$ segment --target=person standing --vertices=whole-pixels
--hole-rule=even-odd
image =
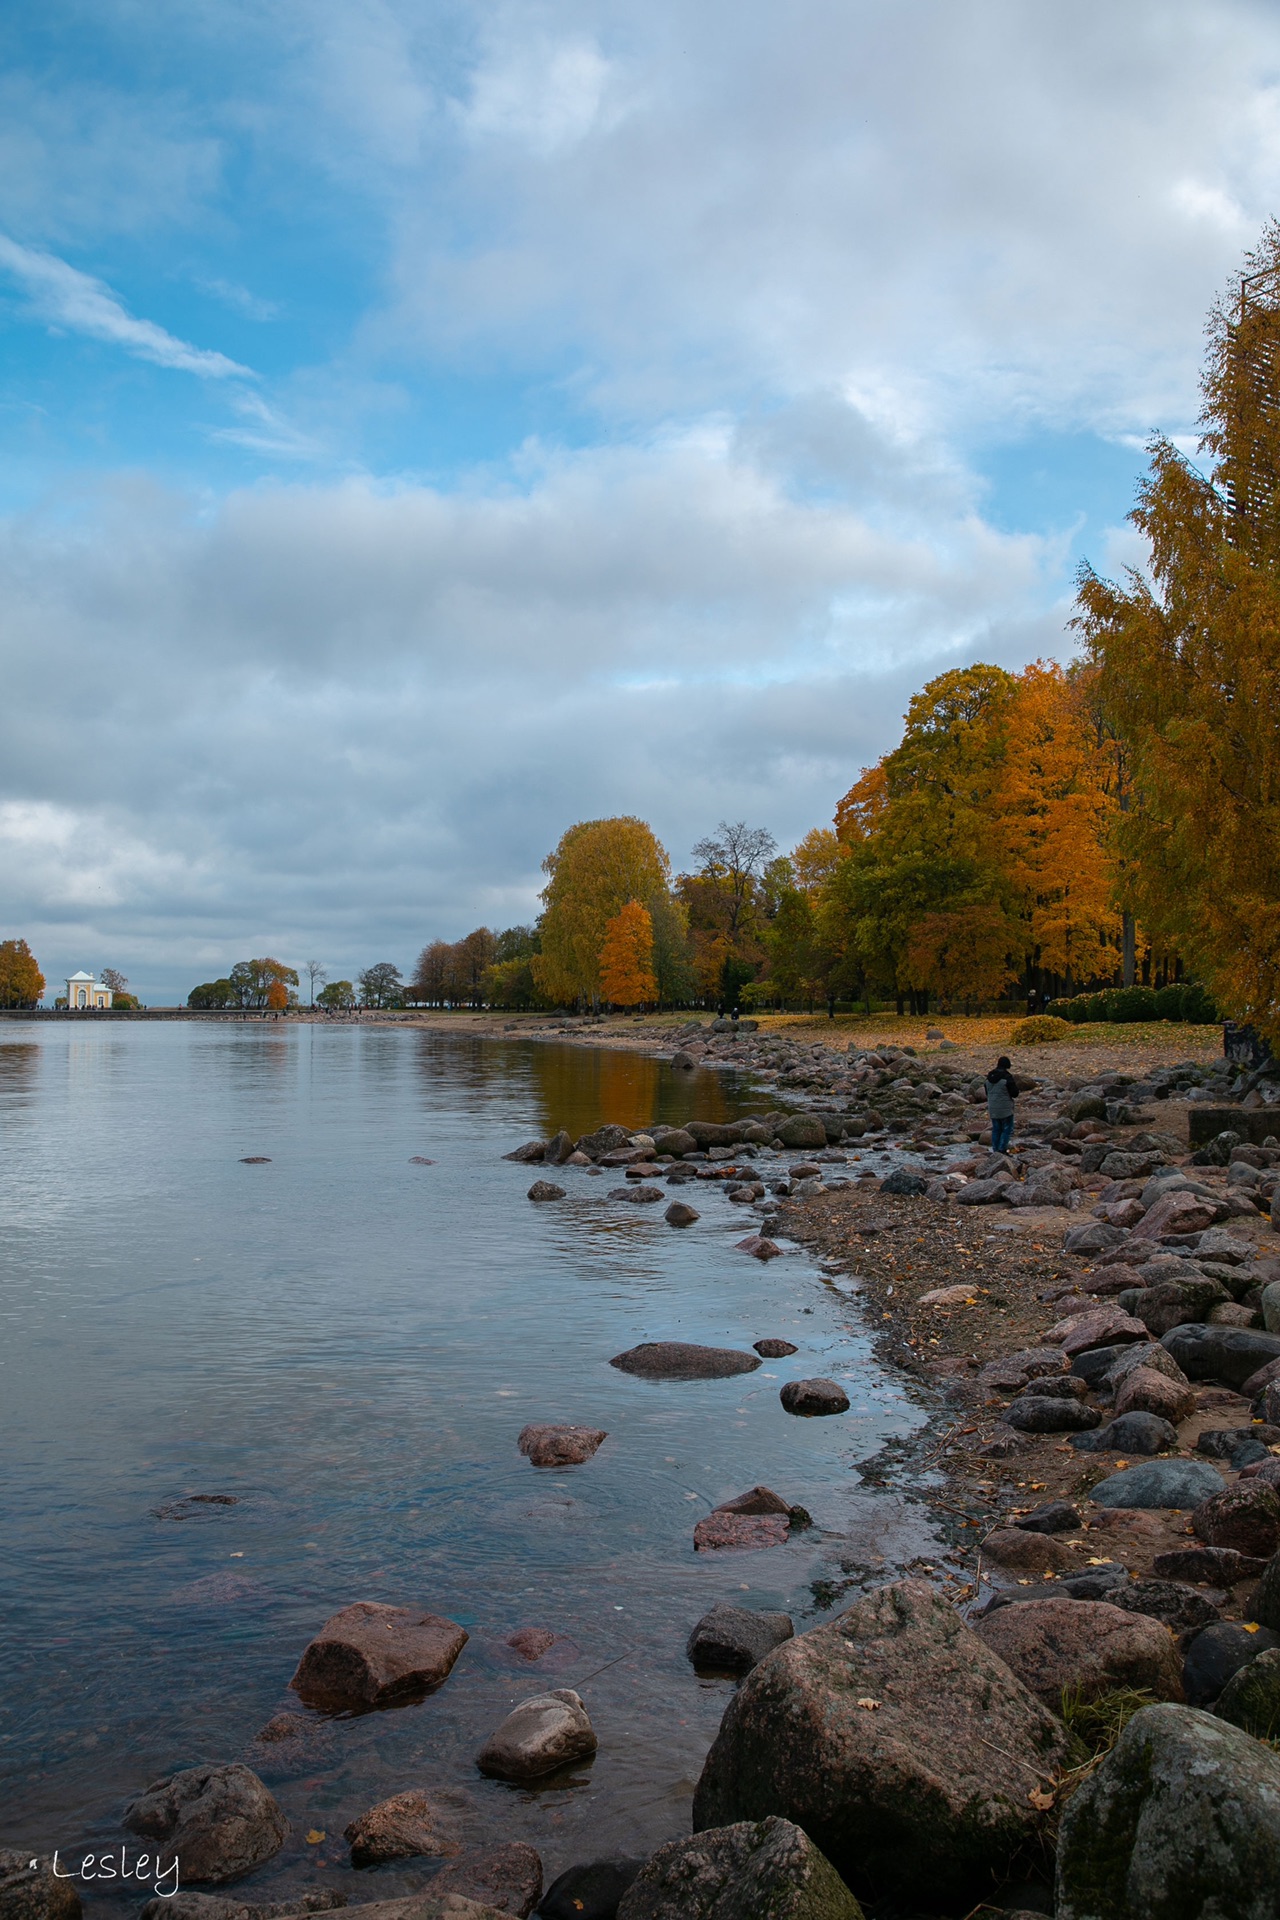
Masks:
[[[1002,1153],[1007,1149],[1012,1136],[1015,1113],[1014,1103],[1019,1095],[1020,1089],[1010,1070],[1011,1062],[1007,1056],[1001,1056],[996,1065],[986,1076],[985,1088],[988,1111],[991,1122],[991,1147],[994,1152]]]

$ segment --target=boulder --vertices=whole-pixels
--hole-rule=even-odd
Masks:
[[[1126,1612],[1107,1601],[1050,1598],[1010,1604],[984,1616],[977,1629],[987,1646],[1002,1659],[1030,1691],[1055,1713],[1061,1710],[1063,1692],[1076,1691],[1087,1700],[1121,1688],[1147,1689],[1159,1699],[1182,1699],[1181,1664],[1173,1637],[1164,1625],[1144,1615]]]
[[[594,1160],[630,1145],[632,1136],[629,1130],[617,1124],[605,1124],[594,1131],[581,1137],[576,1144],[576,1150],[584,1153]]]
[[[417,1699],[444,1683],[469,1636],[464,1628],[444,1617],[374,1602],[356,1602],[331,1617],[305,1649],[290,1686],[308,1705],[328,1711],[366,1711]]]
[[[248,1766],[234,1764],[185,1768],[154,1783],[124,1809],[123,1824],[133,1834],[160,1842],[166,1855],[179,1857],[181,1881],[220,1884],[250,1873],[278,1851],[288,1834],[288,1824],[281,1809],[261,1779]]]
[[[896,1168],[880,1182],[879,1191],[884,1194],[906,1197],[914,1197],[924,1194],[929,1183],[927,1179],[919,1173],[908,1168]]]
[[[1022,1516],[1013,1519],[1012,1525],[1021,1530],[1039,1534],[1049,1535],[1078,1531],[1082,1524],[1082,1517],[1076,1506],[1066,1499],[1058,1499],[1042,1505]]]
[[[1269,1362],[1280,1358],[1280,1336],[1257,1330],[1194,1323],[1173,1328],[1162,1337],[1162,1343],[1191,1380],[1215,1380],[1238,1390]]]
[[[1063,1396],[1040,1396],[1030,1393],[1010,1403],[1003,1416],[1008,1425],[1025,1432],[1064,1432],[1081,1433],[1100,1425],[1101,1417],[1099,1412],[1076,1399]]]
[[[525,1426],[518,1436],[518,1450],[536,1467],[559,1468],[583,1463],[592,1457],[607,1436],[607,1431],[583,1426],[533,1423]]]
[[[1280,1757],[1240,1730],[1196,1709],[1161,1703],[1139,1710],[1096,1771],[1084,1780],[1067,1804],[1057,1844],[1056,1920],[1185,1920],[1194,1915],[1259,1920],[1276,1913],[1280,1870]]]
[[[216,1895],[181,1888],[174,1894],[157,1896],[143,1906],[138,1920],[287,1920],[291,1916],[327,1913],[347,1905],[347,1895],[336,1890],[296,1894],[284,1901],[270,1902],[247,1901],[244,1894]],[[358,1910],[367,1913],[368,1907]]]
[[[35,1857],[27,1850],[0,1849],[0,1920],[80,1920],[82,1905],[76,1883],[60,1874],[55,1875],[51,1861]]]
[[[440,1813],[425,1793],[410,1789],[373,1806],[346,1827],[343,1834],[350,1847],[352,1867],[361,1868],[415,1856],[438,1856],[455,1850],[457,1842],[456,1830],[447,1817],[442,1823]]]
[[[1165,1194],[1154,1202],[1131,1236],[1134,1241],[1157,1241],[1165,1237],[1185,1237],[1200,1233],[1213,1224],[1218,1212],[1217,1202],[1180,1188]]]
[[[566,1130],[562,1129],[546,1142],[543,1153],[543,1159],[546,1164],[559,1165],[565,1164],[575,1150],[574,1141]]]
[[[1082,1255],[1097,1254],[1120,1245],[1126,1238],[1125,1232],[1121,1229],[1103,1221],[1092,1220],[1067,1229],[1063,1239],[1064,1252]]]
[[[653,1135],[655,1153],[660,1156],[672,1156],[679,1158],[686,1154],[698,1151],[698,1144],[693,1135],[685,1129],[679,1128],[672,1129],[656,1128]]]
[[[1226,1289],[1217,1281],[1207,1278],[1177,1277],[1143,1289],[1132,1303],[1131,1312],[1158,1338],[1175,1327],[1206,1319],[1211,1309],[1229,1300]]]
[[[1205,1546],[1197,1546],[1173,1550],[1157,1555],[1152,1564],[1152,1572],[1157,1578],[1198,1583],[1221,1588],[1230,1588],[1249,1578],[1255,1578],[1264,1571],[1265,1561],[1242,1554],[1233,1549]]]
[[[907,1580],[866,1595],[839,1618],[785,1642],[748,1674],[727,1709],[693,1801],[695,1831],[778,1815],[801,1826],[853,1889],[887,1900],[943,1905],[967,1899],[999,1880],[1036,1834],[1037,1814],[1028,1797],[1028,1779],[1049,1778],[1075,1755],[1069,1735],[933,1588]]]
[[[957,1204],[962,1206],[1009,1205],[1008,1189],[1011,1183],[1006,1179],[970,1179],[954,1196]]]
[[[612,1201],[623,1201],[636,1204],[649,1204],[661,1201],[665,1197],[661,1188],[647,1184],[639,1183],[633,1185],[610,1190],[606,1197]]]
[[[1143,1614],[1161,1622],[1176,1635],[1199,1631],[1219,1618],[1218,1608],[1196,1588],[1174,1580],[1153,1578],[1136,1580],[1117,1587],[1107,1595],[1108,1603],[1125,1611]]]
[[[1195,1394],[1189,1384],[1179,1385],[1159,1371],[1143,1365],[1130,1371],[1116,1389],[1114,1403],[1117,1414],[1124,1415],[1133,1412],[1144,1412],[1155,1416],[1175,1426],[1195,1411]]]
[[[1074,1434],[1070,1444],[1082,1451],[1111,1451],[1153,1455],[1166,1452],[1178,1446],[1177,1430],[1165,1419],[1147,1411],[1128,1411],[1094,1432]]]
[[[534,1626],[518,1628],[505,1638],[504,1644],[529,1662],[536,1662],[555,1645],[559,1637],[553,1630]]]
[[[1280,1649],[1267,1648],[1233,1674],[1219,1694],[1215,1710],[1217,1717],[1236,1725],[1260,1740],[1273,1740],[1280,1736]]]
[[[1272,1487],[1255,1479],[1216,1492],[1197,1506],[1192,1514],[1192,1525],[1197,1536],[1208,1546],[1232,1548],[1241,1553],[1265,1558],[1275,1553],[1280,1543],[1280,1498]]]
[[[1280,1634],[1255,1622],[1220,1621],[1208,1626],[1192,1637],[1186,1651],[1183,1670],[1183,1683],[1188,1701],[1194,1705],[1206,1705],[1217,1699],[1233,1675],[1266,1651],[1280,1647]]]
[[[827,1143],[827,1130],[822,1120],[813,1115],[789,1115],[777,1128],[777,1136],[787,1148],[792,1150],[813,1147],[824,1147]]]
[[[773,1490],[763,1485],[757,1485],[743,1493],[717,1505],[715,1512],[735,1514],[781,1516],[789,1520],[794,1512],[792,1506]]]
[[[779,1397],[784,1410],[792,1414],[809,1417],[838,1414],[847,1411],[850,1405],[848,1395],[837,1382],[822,1378],[809,1378],[789,1382],[781,1388]]]
[[[984,1607],[971,1618],[974,1625],[1001,1607],[1033,1601],[1070,1599],[1091,1602],[1110,1600],[1115,1592],[1124,1588],[1129,1582],[1128,1570],[1117,1562],[1105,1562],[1038,1582],[1019,1583],[1017,1587],[998,1590],[992,1594]]]
[[[1267,1446],[1252,1435],[1248,1428],[1237,1427],[1203,1430],[1196,1441],[1196,1451],[1209,1458],[1221,1460],[1238,1469],[1274,1459]]]
[[[1051,1536],[1027,1532],[1016,1526],[996,1528],[982,1539],[981,1549],[983,1557],[1011,1571],[1041,1576],[1067,1571],[1077,1565],[1076,1559],[1065,1545]]]
[[[744,1822],[701,1832],[663,1845],[647,1862],[619,1904],[617,1920],[730,1920],[749,1915],[752,1920],[862,1920],[862,1909],[829,1862],[804,1831],[786,1819],[774,1816],[755,1822]]]
[[[735,1249],[751,1255],[764,1262],[780,1256],[783,1250],[772,1240],[760,1235],[752,1235],[734,1244]]]
[[[1066,1363],[1059,1347],[1046,1347],[1020,1351],[989,1362],[976,1374],[976,1383],[981,1387],[995,1391],[1018,1392],[1034,1379],[1063,1374]]]
[[[1047,1338],[1057,1343],[1069,1361],[1088,1351],[1140,1341],[1147,1344],[1149,1337],[1146,1326],[1114,1305],[1107,1305],[1090,1312],[1077,1314],[1059,1321],[1049,1332]]]
[[[739,1607],[719,1603],[697,1622],[689,1637],[686,1648],[687,1657],[695,1668],[746,1673],[778,1645],[792,1637],[794,1630],[790,1616],[784,1613],[755,1612]]]
[[[545,1143],[537,1140],[531,1140],[503,1156],[505,1160],[523,1164],[539,1163],[544,1159]]]
[[[616,1920],[620,1901],[645,1863],[639,1858],[616,1857],[571,1866],[554,1881],[543,1896],[538,1912],[539,1920]]]
[[[543,1873],[540,1856],[532,1846],[521,1842],[509,1842],[460,1854],[432,1878],[426,1891],[434,1897],[461,1896],[497,1913],[526,1919],[536,1907],[542,1891]]]
[[[566,1197],[566,1190],[557,1184],[546,1180],[536,1180],[527,1192],[527,1199],[536,1203],[556,1201]]]
[[[760,1357],[755,1353],[677,1342],[646,1342],[613,1357],[609,1364],[625,1372],[645,1378],[671,1380],[715,1379],[752,1372],[761,1366]]]
[[[776,1514],[754,1514],[715,1511],[696,1522],[693,1534],[695,1551],[736,1550],[758,1550],[785,1543],[789,1536],[790,1519]]]
[[[598,1742],[586,1710],[578,1694],[570,1689],[557,1689],[521,1702],[490,1736],[475,1761],[482,1773],[519,1783],[535,1779],[593,1756]]]
[[[1099,1506],[1117,1508],[1191,1510],[1222,1489],[1221,1475],[1209,1464],[1183,1459],[1150,1461],[1112,1474],[1090,1491],[1090,1501]]]
[[[666,1223],[677,1228],[685,1228],[697,1222],[701,1216],[698,1210],[677,1198],[669,1204],[664,1213]]]
[[[795,1344],[780,1338],[764,1338],[753,1343],[754,1350],[763,1358],[769,1359],[786,1357],[799,1351]]]

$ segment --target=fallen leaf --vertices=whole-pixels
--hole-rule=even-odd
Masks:
[[[881,1702],[871,1697],[860,1697],[856,1703],[859,1708],[871,1711],[876,1711],[880,1709]]]
[[[1250,1633],[1258,1633],[1260,1624],[1251,1622],[1244,1623],[1244,1630]]]
[[[1046,1791],[1034,1786],[1030,1791],[1028,1797],[1030,1804],[1039,1811],[1046,1811],[1053,1807],[1055,1797],[1052,1791]]]
[[[308,1845],[319,1845],[326,1839],[326,1832],[320,1830],[312,1829],[307,1832],[305,1837]]]

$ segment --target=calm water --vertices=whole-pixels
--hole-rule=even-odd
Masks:
[[[293,1825],[293,1839],[252,1886],[335,1885],[365,1900],[421,1884],[425,1863],[353,1875],[340,1831],[366,1805],[412,1785],[453,1794],[467,1841],[523,1837],[540,1848],[548,1873],[606,1850],[645,1851],[688,1826],[690,1793],[731,1684],[695,1678],[682,1653],[689,1627],[718,1597],[819,1618],[810,1584],[846,1563],[906,1560],[923,1545],[904,1509],[862,1491],[853,1465],[923,1418],[870,1357],[852,1307],[799,1253],[764,1266],[732,1249],[753,1217],[699,1186],[700,1224],[676,1234],[654,1209],[607,1202],[612,1180],[566,1169],[567,1201],[535,1208],[524,1197],[532,1174],[501,1153],[554,1127],[724,1117],[774,1104],[722,1073],[680,1074],[627,1054],[360,1028],[0,1024],[0,1472],[4,1488],[0,1650],[0,1844],[71,1853],[119,1841],[122,1804],[151,1779],[196,1761],[247,1758],[270,1781]],[[252,1739],[293,1698],[285,1689],[303,1645],[329,1613],[360,1597],[423,1606],[460,1620],[473,1636],[445,1688],[421,1704],[355,1719],[307,1717],[303,1742],[269,1759]],[[536,1792],[482,1780],[472,1756],[515,1700],[558,1684],[580,1688],[602,1743],[594,1765]],[[742,1347],[769,1333],[796,1340],[800,1353],[740,1380],[653,1386],[609,1368],[609,1356],[643,1339],[678,1338]],[[813,1512],[818,1528],[767,1554],[693,1555],[691,1527],[709,1507],[762,1479]],[[521,1425],[542,1418],[595,1423],[611,1435],[591,1464],[565,1472],[536,1471],[515,1452]],[[778,1406],[781,1381],[813,1371],[845,1379],[854,1408],[844,1419],[796,1421]],[[522,1625],[550,1626],[568,1642],[553,1665],[525,1666],[501,1642]],[[231,1493],[239,1503],[178,1522],[153,1511],[192,1492]]]

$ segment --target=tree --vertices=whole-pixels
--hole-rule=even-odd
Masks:
[[[657,995],[657,984],[653,970],[653,922],[649,911],[637,901],[631,900],[607,923],[599,963],[601,987],[607,1002],[623,1007],[642,1006],[653,1002]]]
[[[193,1010],[218,1010],[241,1004],[238,992],[230,979],[225,977],[212,982],[204,983],[192,989],[188,996],[187,1007]]]
[[[110,967],[103,967],[99,976],[101,981],[112,993],[113,997],[127,994],[129,982],[127,978],[117,969]]]
[[[1098,668],[1100,706],[1130,755],[1134,802],[1114,821],[1114,844],[1129,864],[1130,902],[1148,927],[1181,949],[1229,1012],[1280,1044],[1280,735],[1276,723],[1276,690],[1280,683],[1280,224],[1271,223],[1252,256],[1233,305],[1214,308],[1203,379],[1202,448],[1213,459],[1212,473],[1203,475],[1168,440],[1157,438],[1131,519],[1149,543],[1149,572],[1130,570],[1120,586],[1085,569],[1080,577],[1078,623]]]
[[[272,957],[235,963],[228,977],[240,1006],[249,1009],[261,1009],[266,1006],[268,993],[273,983],[278,982],[297,989],[299,982],[298,973]]]
[[[307,960],[304,969],[309,979],[309,999],[312,1006],[316,1003],[317,982],[322,983],[327,979],[327,969],[318,960]]]
[[[344,1010],[354,1007],[356,1002],[355,990],[352,981],[340,980],[328,984],[321,990],[315,1003],[326,1010]]]
[[[29,1008],[37,1006],[45,990],[46,982],[25,939],[18,937],[0,942],[0,1006],[9,1009]]]
[[[268,986],[265,1003],[268,1010],[278,1012],[286,1010],[289,1004],[289,991],[282,980],[273,980]]]
[[[541,896],[545,907],[540,924],[541,952],[531,960],[532,972],[540,990],[551,1003],[584,1000],[598,1002],[601,990],[599,963],[607,925],[632,899],[650,908],[668,896],[670,869],[668,856],[646,823],[630,815],[606,820],[581,822],[566,831],[554,852],[542,863],[549,881]]]
[[[404,1000],[402,977],[398,968],[389,962],[377,963],[357,975],[361,1001],[366,1007],[382,1009],[402,1005]]]

